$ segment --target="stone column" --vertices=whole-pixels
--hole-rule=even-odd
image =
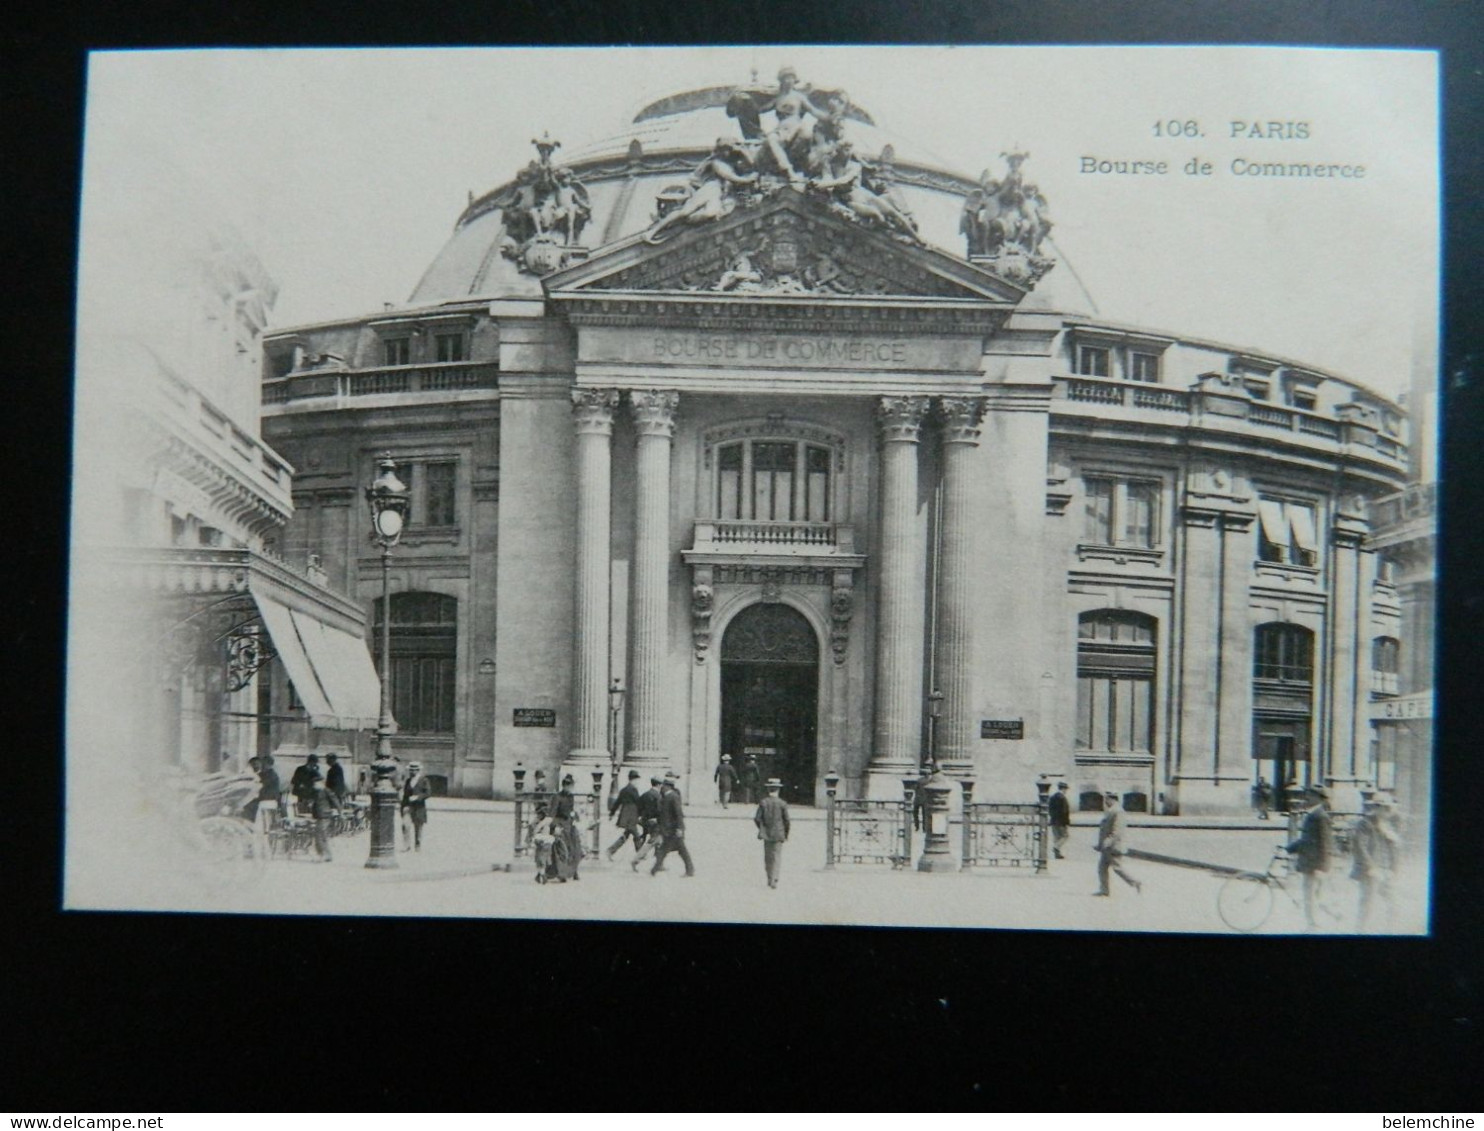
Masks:
[[[666,753],[666,739],[673,743],[671,712],[666,709],[664,678],[665,659],[668,649],[670,459],[679,394],[673,391],[630,391],[630,410],[637,435],[636,478],[636,529],[633,558],[631,651],[628,699],[629,746],[626,761],[659,766],[671,761],[672,753]]]
[[[1328,758],[1316,763],[1332,786],[1331,804],[1343,811],[1359,811],[1359,785],[1368,777],[1370,725],[1363,711],[1369,700],[1368,685],[1370,666],[1369,604],[1361,570],[1370,555],[1361,549],[1369,526],[1364,517],[1364,499],[1339,498],[1332,528],[1330,566],[1330,607],[1327,621],[1329,652],[1327,668]]]
[[[620,397],[616,389],[575,389],[571,391],[573,418],[576,434],[577,524],[574,653],[574,720],[572,760],[590,761],[600,756],[607,763],[607,678],[608,674],[610,534],[611,441],[614,413]]]
[[[937,686],[943,697],[937,729],[937,759],[947,771],[969,772],[973,769],[975,707],[975,549],[977,528],[974,507],[974,456],[986,403],[984,397],[942,397],[938,405],[942,423],[942,496],[938,585],[938,609],[934,669]]]
[[[881,512],[878,560],[876,680],[874,743],[866,790],[869,797],[899,798],[902,778],[913,774],[919,760],[923,703],[923,670],[925,614],[925,546],[918,517],[918,444],[921,424],[929,405],[927,397],[882,397],[876,412],[882,443]]]

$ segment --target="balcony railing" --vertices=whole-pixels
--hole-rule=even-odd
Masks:
[[[1224,394],[1217,397],[1222,407],[1211,409],[1212,419],[1244,422],[1253,428],[1285,432],[1335,442],[1345,441],[1372,448],[1378,455],[1405,467],[1408,457],[1405,443],[1383,432],[1357,426],[1346,427],[1345,421],[1304,409],[1262,403]],[[1204,389],[1186,390],[1148,383],[1096,377],[1056,376],[1057,398],[1075,405],[1090,405],[1095,413],[1111,407],[1190,415],[1207,409]]]
[[[853,527],[847,524],[819,522],[758,521],[750,520],[698,520],[695,525],[694,549],[699,551],[798,554],[854,554]]]
[[[262,397],[264,404],[276,405],[311,397],[329,397],[350,398],[374,395],[431,393],[496,388],[498,384],[498,365],[494,363],[470,363],[464,362],[349,370],[311,371],[264,383]]]

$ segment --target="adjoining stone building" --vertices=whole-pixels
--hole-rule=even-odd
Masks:
[[[331,580],[379,617],[380,573],[360,501],[378,453],[389,450],[413,490],[412,519],[392,564],[392,669],[398,754],[419,757],[441,789],[470,796],[508,795],[513,768],[607,767],[612,732],[624,764],[679,770],[699,802],[720,754],[755,755],[795,802],[816,802],[832,769],[848,795],[897,796],[930,745],[949,772],[974,776],[978,798],[1028,799],[1039,773],[1064,774],[1085,807],[1116,787],[1136,811],[1245,812],[1255,782],[1333,781],[1341,794],[1378,777],[1369,701],[1396,691],[1386,677],[1403,629],[1392,564],[1367,541],[1369,503],[1407,483],[1406,417],[1395,403],[1337,374],[1263,351],[1100,320],[1050,235],[1048,206],[1014,154],[998,177],[966,178],[885,139],[866,110],[818,89],[804,98],[785,75],[776,91],[716,86],[653,102],[619,135],[556,160],[557,143],[542,136],[530,166],[469,205],[407,303],[354,319],[278,330],[264,338],[263,434],[296,469],[287,554],[315,554]],[[271,710],[289,710],[291,688],[279,677]]]

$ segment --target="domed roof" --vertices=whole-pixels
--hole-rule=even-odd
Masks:
[[[738,138],[739,123],[728,108],[739,87],[715,86],[676,93],[645,104],[623,131],[572,148],[562,162],[585,188],[592,213],[580,241],[592,250],[645,231],[656,217],[656,198],[663,190],[683,187],[720,138]],[[413,306],[482,298],[542,296],[539,277],[523,272],[503,252],[508,240],[501,207],[516,183],[512,179],[471,202],[458,221],[455,231],[409,298]],[[859,154],[891,165],[898,188],[918,224],[923,241],[960,256],[965,253],[960,224],[965,195],[976,188],[977,180],[943,168],[919,144],[878,125],[868,110],[852,102],[845,116],[844,134]],[[1030,309],[1093,315],[1097,308],[1058,251],[1059,265],[1041,280],[1023,305]],[[831,93],[817,90],[810,93],[816,99]],[[761,88],[739,88],[762,94]]]

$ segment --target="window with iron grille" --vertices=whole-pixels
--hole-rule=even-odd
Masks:
[[[392,713],[401,732],[413,734],[452,734],[454,730],[458,602],[455,598],[435,593],[411,592],[392,595],[392,622],[390,628],[391,674],[390,686]],[[383,602],[378,599],[375,604],[375,630],[378,638],[382,630]]]

